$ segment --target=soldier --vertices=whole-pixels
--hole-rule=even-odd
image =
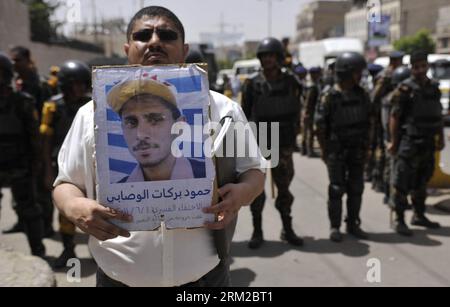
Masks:
[[[35,107],[40,116],[42,105],[42,91],[40,79],[35,64],[32,59],[30,50],[24,47],[17,46],[10,49],[10,58],[12,59],[14,71],[17,73],[17,77],[15,81],[15,91],[26,93],[32,97],[35,104]],[[24,224],[16,210],[16,202],[13,197],[13,207],[17,214],[19,221],[9,229],[3,231],[4,234],[10,234],[22,232],[24,231]]]
[[[61,69],[57,66],[52,66],[50,69],[50,74],[49,76],[42,84],[43,97],[44,101],[48,100],[48,99],[59,94],[58,81],[58,77],[57,77],[60,70]]]
[[[395,51],[390,54],[390,63],[388,67],[375,77],[375,88],[372,97],[372,102],[374,106],[375,118],[374,126],[371,149],[371,157],[368,170],[372,172],[371,177],[374,189],[379,192],[385,191],[385,183],[383,179],[384,169],[386,159],[385,154],[385,148],[383,138],[383,131],[381,123],[381,101],[386,95],[394,90],[392,83],[392,75],[397,68],[403,65],[403,61],[404,53],[399,51]]]
[[[31,57],[31,53],[29,49],[21,46],[17,46],[10,49],[11,58],[14,64],[14,69],[18,76],[16,80],[16,89],[23,92],[27,93],[33,97],[36,104],[36,108],[40,114],[42,109],[43,101],[43,93],[41,85],[41,81],[35,64]]]
[[[284,60],[283,67],[285,67],[287,69],[292,70],[293,66],[293,57],[290,51],[289,52],[290,38],[286,37],[282,39],[282,43],[284,51]]]
[[[324,87],[323,92],[327,91],[330,87],[334,86],[335,82],[335,60],[328,63],[327,69],[325,73],[323,83],[324,83]]]
[[[368,235],[360,228],[360,214],[364,184],[363,172],[367,153],[370,125],[370,99],[364,89],[359,85],[362,77],[362,73],[367,64],[363,56],[358,53],[348,52],[338,57],[335,68],[336,72],[336,84],[323,94],[316,115],[317,134],[323,158],[327,165],[330,180],[328,209],[331,226],[330,239],[335,242],[341,242],[343,237],[340,231],[342,216],[342,196],[347,192],[347,232],[360,239],[367,239]]]
[[[293,158],[292,158],[294,147],[296,143],[297,125],[300,118],[300,109],[302,89],[295,76],[281,69],[284,57],[282,44],[274,38],[266,38],[260,44],[257,50],[257,55],[261,62],[263,70],[248,80],[245,85],[243,93],[243,110],[249,118],[257,123],[264,122],[270,123],[275,122],[280,122],[280,164],[272,170],[272,176],[278,190],[278,194],[275,205],[281,215],[283,226],[281,239],[299,247],[303,244],[303,240],[296,235],[292,227],[291,207],[295,197],[290,193],[289,187],[294,175]],[[251,204],[251,210],[253,217],[254,232],[248,246],[253,249],[259,248],[263,242],[262,221],[262,213],[266,197],[264,192]]]
[[[399,84],[411,76],[411,70],[405,66],[401,66],[395,70],[392,76],[392,88],[395,89],[383,98],[381,104],[381,117],[383,132],[383,136],[385,144],[388,144],[391,140],[389,129],[389,124],[390,114],[392,106],[392,100],[396,89]],[[384,204],[390,204],[390,198],[392,187],[392,166],[394,162],[391,155],[387,150],[386,146],[385,154],[386,160],[384,170]]]
[[[441,95],[438,83],[428,78],[427,73],[429,69],[428,54],[419,51],[411,55],[412,76],[400,84],[393,97],[390,124],[390,133],[392,140],[388,147],[389,151],[395,158],[393,185],[394,187],[393,196],[396,218],[393,227],[397,233],[406,236],[414,235],[406,224],[404,218],[404,213],[407,207],[407,197],[410,192],[414,213],[411,224],[428,228],[435,229],[440,227],[439,223],[432,222],[425,216],[427,192],[427,184],[433,174],[435,163],[435,150],[443,150],[445,146],[444,138],[442,108],[440,101]]]
[[[21,220],[33,255],[41,257],[45,257],[45,247],[42,242],[43,230],[41,211],[40,207],[35,203],[33,168],[38,163],[38,117],[32,96],[22,93],[14,92],[11,86],[13,75],[13,66],[6,54],[0,53],[0,171],[0,188],[7,186],[11,187],[12,194],[16,202],[16,211],[20,220]]]
[[[304,95],[306,94],[306,90],[307,84],[306,80],[308,75],[308,71],[300,62],[294,69],[294,73],[298,80],[300,84],[302,93],[302,104],[304,103],[305,99]],[[303,105],[301,105],[300,108],[300,120],[297,124],[297,135],[298,135],[302,134],[305,127],[303,127],[302,122],[303,114],[305,110],[303,109],[305,109]],[[295,152],[299,152],[304,156],[306,156],[307,152],[305,147],[301,148],[297,142],[298,141],[296,141],[294,149]]]
[[[319,67],[314,67],[309,70],[309,72],[311,79],[311,84],[308,88],[307,92],[303,116],[303,129],[302,154],[307,154],[311,158],[315,157],[314,148],[314,140],[315,136],[314,125],[314,120],[315,112],[322,90],[322,69]]]
[[[52,97],[51,101],[44,103],[42,120],[40,131],[43,137],[44,169],[44,182],[47,199],[40,200],[44,208],[47,208],[46,221],[51,223],[53,215],[52,207],[51,192],[58,171],[57,166],[57,159],[59,151],[77,113],[80,107],[90,101],[91,75],[90,69],[83,63],[78,61],[68,61],[63,64],[58,74],[59,86],[62,94]],[[74,237],[76,230],[76,226],[60,214],[59,216],[60,228],[60,232],[64,247],[63,252],[55,262],[53,267],[58,268],[65,267],[68,259],[76,258],[74,250],[75,248]]]
[[[367,89],[370,93],[375,88],[377,80],[378,80],[378,76],[383,70],[383,66],[377,64],[373,64],[373,63],[368,65],[368,71],[370,76],[370,80],[368,80]]]

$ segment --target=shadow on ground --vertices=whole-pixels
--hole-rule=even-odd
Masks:
[[[265,241],[265,242],[260,249],[254,250],[249,249],[247,245],[249,241],[237,242],[232,242],[232,256],[237,257],[253,257],[272,258],[277,257],[287,252],[294,251],[307,253],[328,254],[335,254],[339,253],[351,257],[363,257],[369,254],[369,245],[362,241],[358,241],[351,238],[346,238],[346,240],[340,244],[334,243],[327,239],[317,239],[310,237],[304,237],[305,243],[304,247],[295,247],[283,242],[277,241]]]
[[[256,276],[255,272],[247,268],[243,268],[234,270],[233,269],[230,273],[231,281],[232,286],[237,287],[249,287],[251,283],[255,280]]]

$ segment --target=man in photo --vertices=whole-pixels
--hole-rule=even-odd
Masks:
[[[108,94],[108,103],[116,113],[120,115],[122,122],[123,134],[131,155],[136,159],[138,165],[130,175],[122,179],[119,183],[176,180],[199,178],[205,178],[205,162],[183,157],[177,159],[172,152],[172,144],[177,135],[170,133],[174,124],[185,121],[185,117],[181,113],[178,106],[175,91],[170,84],[149,79],[147,80],[128,80],[115,86]]]

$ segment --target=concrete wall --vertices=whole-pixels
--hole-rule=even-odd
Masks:
[[[102,56],[102,54],[89,52],[40,43],[30,41],[30,31],[28,11],[27,7],[18,0],[0,0],[0,50],[7,52],[10,47],[16,45],[24,46],[30,49],[39,71],[40,75],[47,75],[49,71],[50,66],[55,65],[59,65],[70,59],[75,59],[83,61],[87,61]]]

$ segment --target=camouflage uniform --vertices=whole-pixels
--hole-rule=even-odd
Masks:
[[[383,131],[381,119],[382,101],[388,94],[394,90],[392,83],[392,76],[394,71],[392,67],[388,67],[377,76],[376,83],[372,99],[375,120],[374,123],[371,149],[371,158],[368,167],[368,172],[371,172],[371,176],[374,189],[378,191],[385,191],[387,183],[384,181],[384,177],[386,162],[385,147],[383,135]]]
[[[315,135],[314,126],[314,121],[315,113],[321,92],[321,83],[315,83],[308,89],[306,98],[305,103],[305,107],[303,119],[303,129],[302,148],[306,148],[306,151],[309,156],[312,156],[314,153],[314,139]]]
[[[243,90],[243,98],[242,107],[247,117],[258,124],[261,122],[267,122],[269,126],[273,122],[280,122],[280,154],[278,166],[272,169],[272,178],[277,188],[278,192],[275,205],[281,216],[283,224],[284,232],[289,235],[294,234],[292,228],[291,207],[295,198],[288,189],[294,176],[293,156],[294,148],[296,144],[297,124],[300,119],[300,106],[301,102],[302,88],[297,79],[290,72],[282,72],[280,78],[275,81],[267,81],[262,73],[260,73],[247,80]],[[262,239],[262,213],[266,197],[264,192],[251,205],[251,210],[253,217],[253,223],[255,228],[255,232],[260,233]]]
[[[327,165],[330,180],[329,191],[328,211],[332,229],[339,229],[342,221],[342,196],[347,192],[347,227],[360,226],[360,212],[364,187],[364,166],[369,143],[370,118],[371,110],[370,99],[364,89],[359,86],[348,92],[343,92],[337,84],[322,95],[316,114],[317,135],[323,152],[323,157]]]
[[[34,106],[34,101],[32,97],[23,93],[14,93],[12,89],[7,89],[10,93],[2,98],[0,98],[0,187],[11,186],[12,194],[16,202],[16,211],[23,224],[25,233],[28,239],[32,254],[41,257],[45,256],[45,248],[42,242],[43,233],[42,212],[41,208],[35,203],[34,171],[33,166],[36,166],[39,160],[38,123],[38,113]]]
[[[407,207],[407,196],[411,191],[411,198],[416,216],[423,217],[426,210],[425,203],[427,195],[426,187],[433,174],[435,164],[436,136],[440,134],[443,128],[442,107],[440,100],[441,95],[438,83],[428,79],[422,87],[411,77],[403,82],[395,92],[392,101],[392,115],[398,117],[400,124],[398,153],[395,158],[393,183],[394,187],[393,201],[398,219],[403,220],[403,215]]]

